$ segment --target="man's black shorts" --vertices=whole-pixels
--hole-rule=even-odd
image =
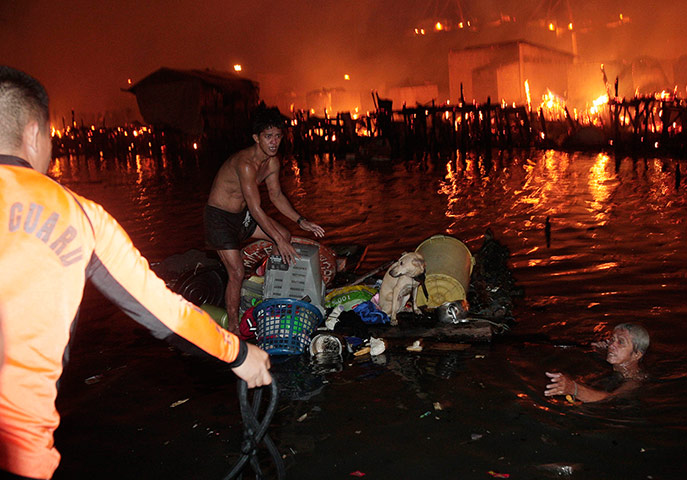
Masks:
[[[247,207],[242,212],[236,213],[228,212],[219,208],[206,204],[204,212],[205,241],[208,248],[216,250],[228,250],[239,249],[241,244],[253,235],[258,225],[251,215]]]

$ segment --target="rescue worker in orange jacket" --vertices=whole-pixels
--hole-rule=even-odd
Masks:
[[[271,383],[269,357],[263,350],[239,340],[235,335],[221,328],[203,311],[166,288],[164,282],[156,276],[119,224],[98,204],[76,194],[45,176],[51,159],[51,139],[47,93],[41,84],[31,77],[10,67],[0,66],[0,315],[4,337],[4,353],[0,378],[0,478],[50,479],[61,458],[53,444],[53,433],[60,421],[55,402],[63,358],[82,297],[85,282],[88,278],[103,294],[159,338],[179,338],[228,363],[234,372],[252,388]]]

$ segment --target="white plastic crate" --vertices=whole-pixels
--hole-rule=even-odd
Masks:
[[[314,245],[294,243],[294,248],[301,258],[297,258],[294,265],[286,265],[278,254],[271,255],[268,260],[266,268],[263,295],[264,299],[279,298],[290,298],[299,300],[309,297],[309,302],[322,310],[325,289],[325,285],[322,279],[320,267],[319,247]]]

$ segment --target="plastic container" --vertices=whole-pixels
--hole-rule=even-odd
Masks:
[[[325,285],[321,277],[319,247],[315,245],[292,243],[299,257],[294,259],[294,263],[290,265],[283,263],[281,256],[272,254],[268,259],[264,280],[263,295],[264,299],[279,298],[290,298],[301,299],[307,296],[312,304],[323,307],[324,301]]]
[[[228,329],[228,314],[226,309],[213,305],[205,303],[199,307],[206,312],[212,319],[224,329]]]
[[[320,354],[341,355],[343,351],[343,345],[341,339],[336,335],[329,333],[321,333],[314,336],[310,344],[310,354],[313,356]]]
[[[249,303],[257,303],[262,300],[263,296],[264,277],[254,275],[249,278],[243,280],[240,292],[241,298],[245,298],[249,300]],[[252,302],[252,300],[256,300],[257,302]]]
[[[257,344],[270,355],[291,355],[303,353],[309,346],[311,342],[311,336],[324,317],[315,306],[303,301],[287,298],[276,298],[263,301],[254,309],[254,317],[257,323]]]
[[[421,253],[425,259],[426,265],[426,275],[425,284],[430,298],[426,297],[422,288],[418,288],[417,302],[418,306],[425,305],[429,308],[435,308],[447,302],[451,302],[465,300],[470,281],[471,274],[474,264],[474,259],[467,246],[454,237],[443,235],[435,235],[422,242],[416,249],[416,252]]]
[[[337,264],[336,253],[330,248],[311,239],[302,237],[293,236],[291,239],[292,243],[302,244],[316,246],[319,250],[319,259],[322,281],[328,286],[337,272]],[[273,243],[268,240],[257,240],[242,248],[241,253],[244,267],[247,272],[251,272],[255,270],[257,266],[263,263],[273,252]]]

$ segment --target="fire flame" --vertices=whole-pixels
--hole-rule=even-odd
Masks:
[[[542,96],[542,102],[540,108],[551,116],[556,119],[564,118],[566,114],[565,113],[565,104],[564,100],[552,92],[548,88],[547,93]]]
[[[673,96],[673,92],[663,90],[660,94],[656,94],[655,97],[658,100],[672,100]]]
[[[608,95],[604,94],[595,99],[592,103],[592,107],[590,107],[589,112],[591,114],[595,114],[599,113],[600,108],[599,107],[608,103],[609,99]]]

